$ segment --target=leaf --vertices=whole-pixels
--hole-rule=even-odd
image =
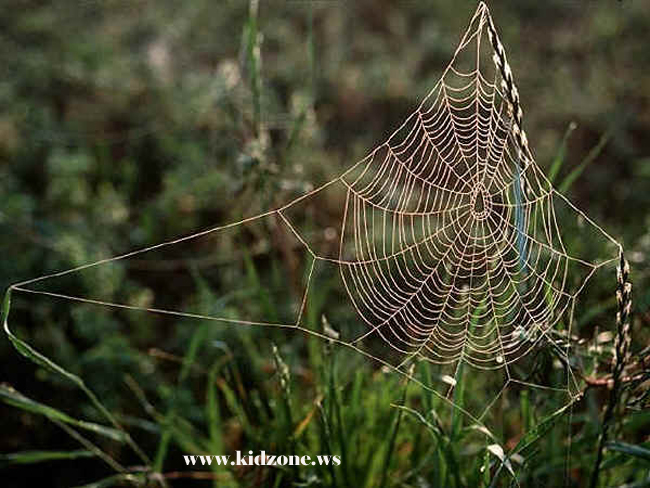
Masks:
[[[438,449],[444,458],[450,469],[451,474],[454,478],[456,486],[465,486],[461,481],[460,474],[461,473],[452,444],[449,439],[439,427],[426,420],[419,412],[403,405],[394,405],[394,407],[405,411],[420,422],[438,442]]]
[[[627,443],[620,441],[611,441],[606,444],[607,448],[613,451],[619,452],[642,460],[650,462],[650,449],[639,445],[635,445]]]
[[[162,470],[168,451],[170,443],[175,433],[179,434],[177,415],[177,398],[175,394],[171,398],[169,408],[164,418],[161,437],[158,446],[153,467],[154,471],[159,472]],[[196,358],[200,346],[204,341],[204,337],[207,332],[207,325],[203,325],[196,330],[192,336],[186,355],[184,356],[178,380],[177,388],[180,388],[187,378]]]
[[[299,422],[294,431],[293,434],[294,439],[298,439],[302,434],[309,424],[318,410],[320,404],[323,399],[323,395],[319,395],[315,401],[314,400],[314,405],[303,419],[303,420]]]
[[[515,478],[515,474],[512,468],[510,461],[506,456],[504,451],[501,445],[497,444],[492,444],[487,446],[487,450],[492,454],[497,457],[510,473]]]
[[[404,410],[399,409],[396,413],[396,415],[392,422],[392,431],[390,435],[389,442],[386,448],[385,456],[383,460],[383,467],[380,486],[383,488],[386,484],[388,480],[388,472],[392,456],[395,449],[397,437],[399,431]],[[409,383],[408,381],[404,386],[401,401],[402,405],[406,403],[407,392]],[[413,370],[412,368],[410,375],[412,376]]]
[[[25,396],[8,385],[4,384],[0,386],[0,400],[7,404],[25,411],[44,416],[51,420],[66,423],[103,436],[119,442],[125,442],[128,436],[122,431],[98,424],[76,419],[59,410],[31,399]]]
[[[462,430],[463,416],[459,413],[464,407],[464,399],[467,380],[464,376],[465,362],[461,358],[458,364],[453,382],[453,403],[456,407],[452,412],[452,426],[450,436],[452,442],[457,439]],[[476,307],[472,313],[468,329],[470,335],[474,332],[482,312],[487,306],[488,299],[486,295]],[[443,377],[443,381],[452,384],[449,380]]]
[[[9,288],[5,294],[2,312],[2,318],[4,330],[11,342],[18,352],[38,365],[50,371],[60,375],[66,378],[84,390],[85,386],[81,378],[69,372],[34,349],[28,344],[23,341],[13,334],[8,325],[8,317],[11,304],[11,294],[12,288]]]
[[[18,352],[36,364],[54,373],[64,377],[76,385],[84,392],[91,402],[109,421],[116,429],[122,432],[123,438],[132,449],[146,464],[150,464],[149,458],[121,427],[115,418],[106,407],[102,404],[94,393],[88,388],[80,377],[71,373],[34,349],[28,344],[13,334],[8,325],[8,318],[11,305],[11,293],[15,286],[11,286],[6,291],[3,303],[1,320],[2,319],[4,331],[14,347]]]
[[[565,160],[566,154],[566,149],[568,140],[573,131],[577,128],[577,124],[572,121],[567,128],[564,135],[556,156],[549,170],[548,175],[548,180],[553,183],[563,164]]]
[[[588,165],[592,163],[600,154],[609,140],[611,135],[611,131],[607,131],[601,138],[597,144],[587,155],[579,165],[570,172],[559,187],[559,193],[566,193]]]
[[[68,460],[83,458],[94,457],[95,454],[87,450],[65,451],[38,451],[24,451],[0,455],[0,466],[5,466],[15,464],[31,464],[49,461]]]
[[[129,482],[140,487],[143,483],[142,476],[139,476],[131,474],[118,474],[120,475],[115,475],[104,478],[95,482],[76,487],[77,488],[107,488],[115,486],[124,486],[124,482]]]
[[[217,374],[221,367],[220,361],[213,365],[209,371],[207,379],[205,413],[208,424],[209,440],[211,452],[215,454],[224,452],[222,433],[223,429],[219,404],[217,397],[216,385],[217,383]]]
[[[474,424],[469,427],[470,430],[474,430],[482,433],[488,437],[495,442],[497,442],[497,437],[486,427],[482,425],[478,424]]]
[[[546,417],[540,422],[536,424],[532,430],[524,435],[506,457],[508,461],[512,459],[523,465],[524,460],[520,453],[527,449],[543,437],[567,411],[570,411],[574,404],[580,397],[573,400],[568,404],[560,408]],[[505,466],[513,475],[510,462],[506,465],[503,461],[491,483],[490,487],[496,486],[501,468]],[[499,449],[493,447],[492,451],[488,446],[488,451],[498,457]],[[500,452],[503,452],[502,447]]]
[[[531,431],[526,433],[519,441],[516,446],[512,449],[511,453],[521,453],[540,439],[553,427],[559,418],[572,408],[577,399],[575,399],[566,405],[560,408],[543,419],[538,423],[535,426]]]

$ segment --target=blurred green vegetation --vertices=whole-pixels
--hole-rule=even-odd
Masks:
[[[263,0],[259,2],[235,1],[66,0],[54,3],[16,0],[0,11],[0,218],[0,275],[3,285],[93,261],[263,212],[331,179],[389,135],[437,82],[474,10],[476,2]],[[341,454],[341,467],[214,469],[214,486],[513,486],[511,468],[522,486],[586,486],[593,462],[600,415],[607,389],[590,389],[569,415],[560,410],[567,398],[519,387],[498,401],[488,434],[456,418],[437,397],[353,352],[298,334],[108,309],[14,293],[10,321],[15,334],[83,380],[147,454],[156,470],[169,474],[169,486],[208,486],[210,481],[171,476],[187,469],[180,454],[231,453],[236,449],[288,454]],[[519,85],[527,130],[537,161],[575,203],[625,245],[634,284],[634,351],[642,350],[648,339],[650,223],[650,93],[649,8],[643,0],[518,2],[511,0],[490,5]],[[144,462],[75,384],[24,359],[3,339],[0,350],[1,397],[0,475],[6,486],[74,486],[116,475],[110,459],[129,469]],[[253,232],[226,249],[244,252],[247,265],[216,281],[213,276],[231,255],[214,242],[73,277],[61,286],[142,306],[161,302],[210,314],[237,314],[240,308],[280,318],[291,305],[286,276],[304,274]],[[650,412],[621,410],[605,462],[601,486],[649,486]],[[614,330],[614,275],[610,280],[594,284],[577,311],[575,333],[590,344],[599,333]],[[337,331],[354,320],[344,300],[324,299],[330,291],[327,280],[305,312],[310,327],[319,328],[324,313]],[[480,405],[491,400],[489,385],[465,373],[464,402]],[[610,343],[585,349],[586,371],[606,372]],[[110,460],[70,435],[70,428],[93,441]],[[562,375],[549,357],[539,359],[544,375]],[[320,228],[329,226],[326,207],[309,215]],[[432,372],[420,364],[413,375],[427,385]],[[109,479],[117,485],[140,475],[130,471]],[[512,455],[505,464],[496,445]],[[100,433],[79,420],[103,425]],[[235,301],[230,291],[244,289]]]

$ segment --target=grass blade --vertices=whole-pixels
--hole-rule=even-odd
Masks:
[[[566,155],[566,151],[568,140],[573,131],[577,128],[577,124],[572,121],[567,128],[564,135],[556,156],[552,164],[548,174],[548,180],[553,183],[563,164],[565,160]]]
[[[95,454],[87,450],[65,451],[35,451],[24,451],[5,454],[0,454],[0,467],[16,464],[32,464],[49,461],[72,460],[83,458],[94,457]]]
[[[0,400],[5,403],[19,409],[32,413],[44,416],[50,420],[61,422],[104,436],[118,442],[126,442],[126,434],[122,431],[91,422],[76,419],[59,410],[31,399],[7,385],[0,385]]]
[[[390,439],[387,447],[383,464],[383,469],[381,477],[381,482],[380,484],[381,488],[385,487],[388,479],[388,472],[392,456],[395,448],[397,436],[401,423],[403,412],[403,410],[399,409],[393,422],[393,427],[391,431]],[[409,381],[408,380],[404,386],[401,401],[402,406],[406,403],[406,399]],[[412,376],[413,372],[413,368],[410,373]]]
[[[453,403],[455,407],[452,412],[452,426],[450,436],[452,442],[457,439],[462,429],[463,415],[458,413],[464,408],[464,399],[466,383],[464,376],[464,370],[465,362],[461,356],[456,372],[454,380]],[[470,336],[473,333],[481,313],[487,305],[487,298],[484,298],[476,307],[473,312],[468,328]]]
[[[619,452],[635,458],[650,462],[650,449],[647,447],[636,445],[631,444],[619,441],[612,441],[607,443],[607,448],[613,451]]]
[[[141,485],[143,480],[141,476],[130,474],[121,474],[112,476],[81,486],[75,488],[107,488],[117,486],[123,486],[125,482],[129,482],[137,485]]]
[[[439,428],[428,421],[417,411],[402,405],[396,405],[395,407],[405,411],[421,423],[439,444],[439,452],[443,457],[455,482],[454,486],[459,487],[464,486],[460,477],[460,470],[453,447],[448,436],[445,435]]]
[[[21,354],[34,363],[44,368],[69,380],[83,391],[90,400],[93,405],[103,414],[116,429],[122,431],[125,441],[129,445],[142,461],[148,465],[152,464],[149,458],[131,438],[129,434],[125,431],[106,407],[102,404],[94,393],[88,388],[80,377],[71,373],[34,349],[28,344],[13,334],[9,327],[8,320],[11,304],[11,294],[13,287],[7,289],[3,302],[1,319],[2,319],[4,331],[15,349]]]
[[[568,404],[560,408],[543,419],[529,432],[526,433],[519,441],[516,446],[512,449],[511,453],[521,453],[531,446],[543,437],[565,413],[569,412],[576,400],[573,400]]]
[[[172,396],[169,408],[163,424],[163,430],[156,454],[153,466],[154,471],[159,472],[161,471],[175,430],[177,409],[176,400],[176,396]],[[196,330],[191,339],[187,353],[184,358],[178,380],[178,387],[180,387],[188,376],[206,332],[207,332],[207,326],[203,325]]]
[[[600,139],[596,146],[592,149],[578,166],[571,171],[563,181],[559,187],[559,193],[566,193],[586,168],[590,164],[598,157],[611,137],[611,131],[607,131]]]

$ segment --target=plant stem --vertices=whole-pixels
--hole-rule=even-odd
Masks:
[[[612,378],[613,382],[601,426],[601,430],[598,442],[596,459],[593,469],[590,484],[590,488],[597,488],[603,456],[614,414],[620,398],[623,375],[628,356],[631,339],[630,325],[628,321],[631,308],[631,293],[632,285],[629,279],[629,266],[621,250],[620,261],[617,273],[617,289],[616,293],[618,308],[616,317],[617,333],[614,347],[613,368]]]

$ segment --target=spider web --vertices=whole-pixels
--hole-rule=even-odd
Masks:
[[[386,141],[334,179],[280,207],[243,220],[13,285],[11,290],[98,305],[237,324],[289,328],[345,346],[403,374],[480,424],[499,396],[512,384],[561,392],[570,403],[578,397],[579,387],[570,364],[568,343],[576,300],[596,271],[617,261],[617,242],[554,189],[535,162],[523,128],[523,114],[516,85],[488,8],[481,2],[442,77],[417,108]],[[199,250],[211,249],[245,264],[256,254],[287,260],[290,271],[274,285],[261,286],[265,300],[272,301],[292,288],[298,298],[271,318],[266,316],[264,307],[243,306],[250,298],[234,291],[210,311],[186,302],[182,310],[170,307],[157,296],[142,303],[127,299],[125,291],[113,290],[106,296],[93,296],[93,284],[105,281],[106,265],[129,261],[134,268],[147,270],[159,259],[167,259],[171,248],[182,250],[190,261]],[[499,379],[498,393],[488,405],[458,407],[450,396],[463,364]],[[330,301],[347,301],[357,317],[344,328],[335,336],[323,331],[305,318],[322,288],[330,289]],[[558,385],[535,382],[531,373],[539,350],[551,350],[566,366],[566,380]],[[424,384],[408,372],[410,364],[422,360],[437,368],[435,384]],[[215,265],[212,273],[223,289],[237,289],[238,275],[230,275]],[[314,215],[317,208],[339,227],[324,230]],[[70,294],[68,277],[81,275],[86,287]],[[265,248],[249,248],[262,235],[267,236]],[[599,253],[609,245],[613,252],[604,259]],[[182,281],[167,284],[167,289],[183,286]],[[580,246],[566,236],[580,235]],[[299,272],[302,263],[307,271],[304,277]]]

